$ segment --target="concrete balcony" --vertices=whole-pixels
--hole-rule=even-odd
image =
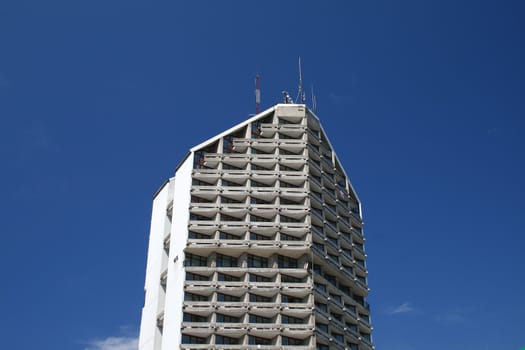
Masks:
[[[288,234],[295,235],[303,234],[307,233],[311,226],[307,223],[285,222],[281,222],[280,225],[281,232]]]
[[[295,317],[302,318],[306,317],[311,314],[313,309],[314,309],[312,304],[304,303],[282,303],[281,306],[282,314]]]
[[[310,294],[313,288],[312,284],[308,283],[282,283],[281,287],[281,291],[286,294],[291,296],[298,297],[304,297]]]
[[[282,124],[278,126],[278,131],[279,133],[290,137],[297,138],[301,137],[304,133],[306,129],[306,125],[294,124]],[[287,141],[290,139],[286,139]]]
[[[246,170],[240,170],[226,169],[222,171],[222,179],[229,181],[240,183],[245,181],[249,178],[250,172]]]
[[[279,194],[279,189],[275,187],[252,187],[250,190],[250,195],[253,197],[267,201],[273,201]]]
[[[306,181],[308,177],[306,173],[300,172],[284,171],[279,173],[279,175],[280,179],[286,182],[297,186],[301,185]]]
[[[274,204],[251,204],[249,208],[250,213],[259,216],[267,218],[273,218],[278,213],[278,209],[276,205]]]
[[[227,233],[238,234],[240,234],[248,230],[249,225],[247,222],[241,221],[221,221],[219,225],[219,229]]]
[[[300,139],[283,139],[279,140],[279,148],[289,152],[295,153],[297,154],[303,151],[306,147],[306,142]]]
[[[278,171],[270,170],[252,170],[251,176],[251,180],[252,179],[259,182],[268,184],[270,185],[275,183],[279,176],[279,172]]]
[[[219,170],[215,169],[194,169],[192,173],[192,178],[198,180],[210,183],[215,183],[220,177],[221,173]]]
[[[278,161],[278,157],[274,155],[270,154],[255,154],[251,155],[251,163],[261,167],[268,168],[273,167]]]
[[[219,209],[219,206],[215,203],[191,203],[190,206],[190,213],[193,214],[203,215],[204,216],[211,217],[217,214]]]
[[[215,221],[209,220],[210,221],[194,220],[190,220],[188,226],[188,230],[200,233],[211,234],[219,229],[219,223]]]
[[[280,155],[279,158],[279,164],[284,165],[288,167],[295,168],[301,167],[305,164],[307,163],[307,158],[301,155]]]
[[[190,191],[191,194],[201,198],[206,199],[210,201],[215,199],[221,192],[218,186],[192,186],[191,190]]]
[[[190,312],[197,315],[204,316],[208,316],[214,312],[215,312],[215,306],[211,304],[213,303],[207,302],[202,302],[184,301],[182,309],[186,312]]]
[[[181,326],[181,330],[183,334],[200,337],[206,337],[212,334],[213,330],[213,328],[211,328],[209,323],[205,322],[182,322]]]
[[[292,200],[296,199],[295,200],[297,201],[301,199],[303,199],[307,197],[309,192],[306,188],[287,188],[283,187],[281,188],[280,189],[281,197]]]
[[[279,231],[279,224],[274,222],[250,222],[249,224],[249,228],[250,232],[256,233],[259,234],[273,234]]]
[[[266,137],[272,137],[274,136],[278,129],[278,125],[276,124],[261,124],[260,128],[261,130],[261,136]]]

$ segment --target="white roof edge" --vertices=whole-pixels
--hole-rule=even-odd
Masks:
[[[261,118],[274,111],[279,105],[274,106],[269,108],[252,117],[247,120],[240,123],[209,139],[191,148],[190,147],[190,152],[194,152],[206,146],[222,137],[227,135],[233,132],[237,129],[247,125],[248,124]]]

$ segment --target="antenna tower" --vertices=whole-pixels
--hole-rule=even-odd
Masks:
[[[300,103],[305,104],[306,98],[304,91],[303,93],[302,84],[302,78],[301,59],[299,55],[298,62],[299,74],[298,91],[298,95],[296,99],[296,101],[300,101]]]
[[[261,108],[260,100],[261,96],[260,85],[260,78],[259,74],[257,74],[255,80],[255,113],[258,114],[260,113],[260,106]]]

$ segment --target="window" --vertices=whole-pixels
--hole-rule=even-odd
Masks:
[[[278,258],[278,264],[279,268],[298,268],[298,263],[297,259],[292,258],[287,256],[279,255]]]
[[[250,282],[272,282],[273,279],[269,277],[254,274],[250,274]]]
[[[201,256],[189,253],[186,253],[185,258],[185,266],[207,266],[207,257],[203,256]]]
[[[208,301],[208,296],[204,296],[195,294],[189,293],[186,292],[184,295],[184,300],[187,301]]]
[[[273,222],[274,220],[274,218],[267,218],[250,214],[250,220],[254,222]]]
[[[304,303],[304,299],[302,298],[290,296],[282,294],[281,297],[281,302],[284,303]]]
[[[340,321],[342,321],[342,314],[334,313],[335,312],[330,312],[330,316],[334,319]]]
[[[334,339],[341,343],[344,343],[344,338],[343,334],[335,333],[333,333],[331,334]]]
[[[216,266],[219,267],[237,267],[238,265],[238,260],[237,258],[221,254],[217,254],[216,257]]]
[[[186,274],[186,280],[191,281],[208,281],[210,277],[188,272]]]
[[[335,286],[337,282],[336,282],[337,280],[335,276],[327,273],[325,273],[324,276],[325,279],[330,283]]]
[[[251,268],[267,268],[268,266],[268,258],[258,256],[249,254],[248,257],[248,267]]]
[[[216,322],[223,323],[239,323],[240,321],[240,317],[238,317],[227,315],[221,314],[217,313],[219,314],[216,314]]]
[[[250,240],[270,240],[273,238],[271,237],[262,235],[253,233],[250,233]]]
[[[270,345],[272,344],[272,340],[270,339],[257,337],[253,336],[249,336],[249,337],[248,341],[249,345]]]
[[[316,324],[316,328],[321,331],[325,333],[328,333],[328,325],[326,324],[319,323],[321,324]]]
[[[232,234],[226,233],[221,231],[220,234],[220,239],[227,240],[239,240],[240,238],[241,237]]]
[[[317,344],[316,349],[317,350],[329,350],[329,346],[324,344]]]
[[[306,345],[306,340],[304,339],[299,339],[283,336],[282,339],[282,345]]]
[[[298,219],[290,217],[284,215],[280,215],[280,221],[284,223],[302,223],[304,222],[304,218],[300,219]]]
[[[288,283],[302,283],[303,281],[303,279],[291,276],[285,275],[281,275],[281,282]]]
[[[233,199],[223,196],[221,196],[221,203],[226,204],[243,204],[244,202],[243,200],[239,200]]]
[[[319,283],[315,283],[315,288],[324,293],[328,292],[327,291],[327,286],[324,284]]]
[[[240,281],[240,277],[228,275],[226,274],[219,273],[218,276],[218,281],[223,281],[238,282]]]
[[[236,296],[227,295],[227,294],[218,293],[217,296],[217,301],[222,302],[240,302],[240,297]]]
[[[353,343],[351,342],[347,342],[347,344],[346,344],[349,349],[350,350],[358,350],[359,348],[358,349],[358,344]]]
[[[250,294],[250,302],[267,303],[272,302],[272,298],[270,297],[263,296],[252,294]]]
[[[352,305],[353,304],[344,303],[344,307],[349,311],[355,314],[357,313],[357,311],[356,306]]]
[[[220,214],[221,219],[219,220],[224,221],[244,221],[244,219],[243,217],[239,218],[232,216],[224,214]]]
[[[222,179],[222,186],[225,187],[241,187],[245,185],[234,182]]]
[[[189,231],[188,236],[189,239],[210,239],[210,236],[208,235],[203,234],[195,232]]]
[[[328,310],[327,304],[321,303],[316,302],[315,304],[315,308],[318,310],[325,312],[325,313],[329,311]]]
[[[273,184],[268,184],[260,182],[253,180],[251,180],[251,186],[254,187],[273,187]]]
[[[250,314],[249,317],[249,322],[252,323],[273,323],[272,319],[270,318],[257,315],[254,315]]]
[[[352,324],[348,322],[345,323],[345,324],[349,330],[350,330],[356,333],[358,332],[358,326],[356,324]]]
[[[286,324],[301,324],[305,323],[305,320],[300,318],[289,316],[283,315],[281,319],[281,323]]]
[[[184,313],[183,316],[183,322],[207,322],[207,317],[188,313]]]
[[[215,339],[215,343],[218,344],[239,344],[239,339],[237,338],[228,337],[226,336],[216,335]]]
[[[342,301],[342,299],[340,295],[338,295],[330,293],[329,295],[331,299],[337,301],[335,302],[341,303]]]
[[[280,239],[284,241],[298,241],[302,240],[302,238],[289,235],[282,233],[280,235]]]
[[[199,337],[183,334],[182,337],[182,343],[185,344],[205,344],[207,343],[206,338]]]

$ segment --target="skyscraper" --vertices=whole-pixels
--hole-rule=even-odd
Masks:
[[[139,350],[210,349],[351,349],[372,349],[370,311],[366,298],[368,293],[360,202],[317,117],[304,104],[278,104],[191,149],[176,169],[175,176],[166,181],[154,195],[145,284],[145,301],[142,313]]]

